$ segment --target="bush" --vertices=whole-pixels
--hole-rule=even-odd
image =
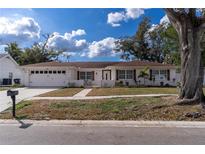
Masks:
[[[125,87],[123,83],[123,81],[117,81],[116,83],[115,81],[115,86],[118,87]]]

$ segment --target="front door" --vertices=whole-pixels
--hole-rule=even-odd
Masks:
[[[111,70],[103,70],[102,80],[111,80]]]

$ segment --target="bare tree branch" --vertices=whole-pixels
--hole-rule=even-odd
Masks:
[[[166,8],[164,9],[167,15],[173,22],[176,22],[180,21],[180,14],[176,12],[173,8]]]

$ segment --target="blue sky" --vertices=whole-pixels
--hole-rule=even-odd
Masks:
[[[115,61],[119,60],[119,55],[113,54],[112,49],[114,40],[124,36],[130,36],[135,34],[137,27],[143,16],[149,16],[153,24],[158,24],[162,18],[165,14],[163,9],[91,9],[0,9],[0,24],[1,44],[9,43],[7,42],[12,41],[17,41],[21,47],[25,47],[31,45],[35,41],[43,40],[41,36],[44,33],[49,33],[51,34],[55,32],[55,37],[50,40],[50,46],[53,48],[68,47],[67,52],[72,55],[70,59],[72,61]]]

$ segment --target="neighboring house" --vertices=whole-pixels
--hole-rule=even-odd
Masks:
[[[21,68],[20,67],[10,55],[6,54],[0,54],[0,85],[8,85],[19,84],[23,83],[23,72]]]
[[[62,86],[78,87],[82,86],[89,87],[112,87],[118,84],[122,84],[130,86],[136,86],[144,84],[144,79],[138,77],[140,71],[147,67],[149,68],[149,76],[146,80],[145,84],[151,86],[170,85],[175,86],[178,79],[176,79],[176,67],[172,65],[158,63],[154,62],[140,61],[132,61],[130,62],[50,62],[40,63],[27,65],[20,67],[23,69],[25,78],[24,83],[25,86],[37,87],[40,86],[57,86],[64,87]]]

